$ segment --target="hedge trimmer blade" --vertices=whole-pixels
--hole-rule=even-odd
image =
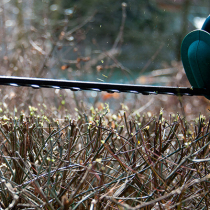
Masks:
[[[36,89],[41,88],[67,89],[74,91],[86,90],[97,91],[99,92],[104,91],[111,93],[117,92],[118,93],[122,92],[131,93],[136,93],[136,94],[140,93],[145,95],[156,94],[163,94],[181,96],[185,95],[190,96],[210,96],[210,90],[203,88],[198,88],[176,87],[158,86],[138,85],[126,84],[110,83],[88,82],[83,81],[63,80],[54,79],[36,78],[23,77],[5,76],[0,76],[0,85],[18,86],[22,86],[31,87]]]

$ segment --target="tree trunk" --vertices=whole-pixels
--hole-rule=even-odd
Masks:
[[[191,4],[191,0],[185,0],[183,3],[183,7],[181,8],[183,8],[181,12],[181,15],[182,23],[180,32],[178,36],[177,48],[176,57],[179,62],[181,60],[181,56],[180,49],[182,41],[187,34],[188,32],[188,17],[190,9]]]

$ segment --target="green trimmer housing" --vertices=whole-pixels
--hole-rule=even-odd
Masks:
[[[181,55],[184,68],[188,79],[190,83],[193,88],[203,88],[210,89],[210,15],[205,21],[201,29],[202,30],[196,30],[189,33],[184,39],[182,43],[181,50]],[[210,100],[210,96],[204,96],[207,98]]]

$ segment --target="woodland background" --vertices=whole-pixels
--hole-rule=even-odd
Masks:
[[[51,0],[2,0],[0,5],[0,74],[4,75],[36,77],[104,82],[112,82],[157,85],[190,86],[186,78],[180,59],[180,49],[182,40],[187,33],[201,26],[205,18],[209,15],[210,3],[206,0],[193,1],[189,0],[132,0],[128,1],[96,0],[73,0],[69,1]],[[1,89],[2,109],[8,113],[15,110],[19,112],[27,112],[29,104],[35,106],[44,104],[63,113],[75,114],[75,108],[83,112],[83,106],[98,106],[102,103],[109,103],[112,110],[119,109],[123,103],[133,112],[143,107],[140,111],[158,112],[162,108],[168,112],[166,114],[179,112],[186,115],[189,119],[202,112],[208,112],[208,101],[203,97],[187,97],[179,98],[171,96],[147,96],[127,94],[116,94],[88,92],[82,92],[74,93],[68,90],[35,90],[28,88],[15,88],[7,87]]]

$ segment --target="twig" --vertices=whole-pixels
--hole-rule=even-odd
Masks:
[[[143,111],[147,108],[151,106],[150,105],[154,102],[154,97],[151,97],[151,98],[145,105],[134,111],[131,115],[132,116],[134,116],[139,113]]]
[[[126,13],[126,9],[127,5],[124,1],[122,4],[122,20],[119,33],[113,45],[112,49],[116,49],[118,44],[120,43],[118,42],[122,42],[123,35],[125,22],[127,16]]]
[[[7,183],[4,181],[5,186],[8,190],[13,199],[11,203],[9,205],[5,210],[9,210],[14,208],[17,203],[18,203],[19,197],[15,191],[15,190],[10,183],[7,182]]]
[[[164,45],[165,44],[161,44],[160,46],[154,54],[147,62],[144,66],[142,70],[140,71],[140,75],[142,75],[147,69],[157,56],[162,49]]]
[[[93,19],[93,18],[97,12],[96,10],[94,13],[93,11],[93,14],[89,17],[82,23],[78,25],[69,31],[65,33],[64,37],[67,38],[69,37],[67,36],[69,36],[73,33],[81,28]]]
[[[210,178],[210,174],[209,174],[204,177],[200,179],[196,179],[190,182],[190,183],[183,186],[163,196],[158,197],[158,198],[151,201],[142,203],[142,204],[135,206],[137,207],[132,207],[126,204],[123,204],[119,202],[114,198],[109,196],[105,196],[104,198],[105,198],[112,201],[112,202],[116,203],[116,204],[128,209],[133,210],[137,210],[141,208],[145,208],[143,207],[149,206],[156,203],[169,197],[177,194],[181,194],[182,192],[183,191],[195,184],[197,184],[207,180]]]

